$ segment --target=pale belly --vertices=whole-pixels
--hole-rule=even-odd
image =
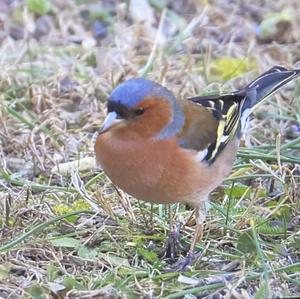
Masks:
[[[207,164],[196,160],[196,152],[179,148],[175,140],[169,141],[159,141],[140,144],[112,143],[109,136],[101,135],[97,139],[95,147],[97,160],[111,181],[126,192],[138,199],[155,203],[169,203],[182,202],[194,205],[202,201],[206,200],[210,192],[220,185],[231,169],[234,161],[234,157],[230,159],[225,155],[227,151],[237,151],[237,141],[233,142],[227,146],[223,152],[211,166]]]

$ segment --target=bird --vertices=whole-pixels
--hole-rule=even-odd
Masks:
[[[190,249],[185,257],[177,262],[171,271],[181,271],[194,261],[196,254],[195,247],[198,241],[202,239],[207,210],[206,206],[210,193],[220,185],[229,174],[234,164],[241,136],[246,128],[251,113],[259,103],[274,93],[281,87],[300,75],[300,69],[289,70],[282,66],[274,66],[243,88],[230,93],[199,96],[183,99],[177,97],[165,87],[151,80],[143,78],[132,78],[118,85],[111,93],[107,102],[107,115],[96,139],[95,146],[96,159],[112,183],[139,200],[159,204],[182,203],[192,206],[195,210],[196,226]]]

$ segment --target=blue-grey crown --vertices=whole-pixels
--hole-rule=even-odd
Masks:
[[[175,101],[174,95],[164,87],[159,84],[147,79],[139,78],[131,79],[122,83],[112,91],[111,95],[109,99],[111,101],[117,102],[126,106],[127,107],[134,107],[146,97],[155,96],[162,96],[171,101]]]

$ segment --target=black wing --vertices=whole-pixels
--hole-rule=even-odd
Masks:
[[[238,136],[251,112],[254,106],[275,92],[281,87],[293,79],[300,75],[300,70],[287,70],[286,68],[279,66],[275,66],[257,78],[242,90],[228,94],[200,96],[187,99],[211,110],[213,115],[218,120],[218,127],[215,141],[208,146],[206,155],[205,155],[203,160],[212,163],[229,142],[231,140],[236,136]]]

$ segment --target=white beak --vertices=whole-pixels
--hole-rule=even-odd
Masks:
[[[121,120],[122,119],[118,119],[117,116],[118,116],[116,112],[109,112],[104,121],[103,125],[100,131],[100,133],[102,133],[106,131],[110,128],[115,124],[120,122]]]

